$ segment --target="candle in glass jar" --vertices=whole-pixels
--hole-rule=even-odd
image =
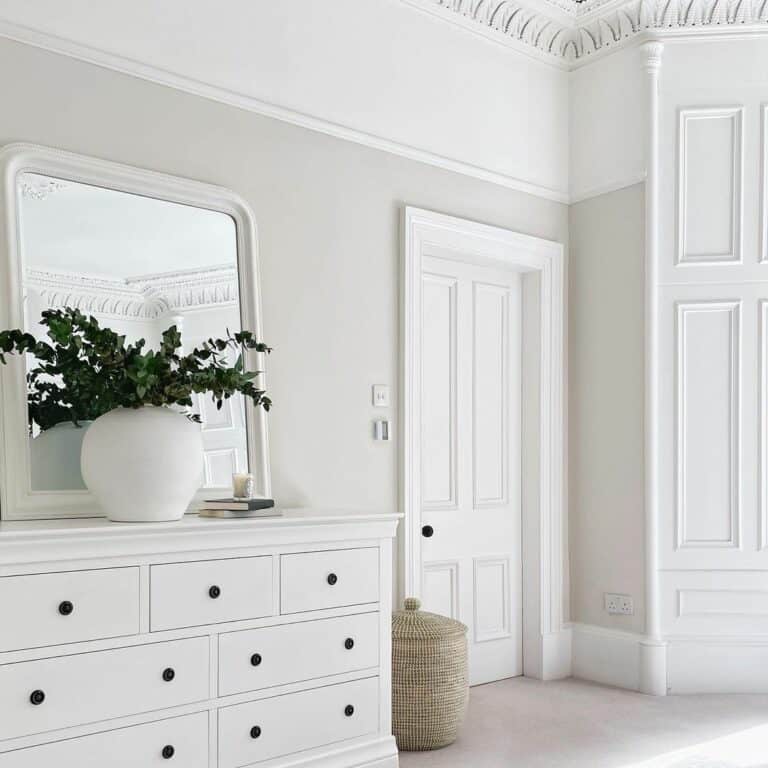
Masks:
[[[233,474],[233,496],[236,498],[252,498],[254,490],[254,478],[252,474],[244,473]]]

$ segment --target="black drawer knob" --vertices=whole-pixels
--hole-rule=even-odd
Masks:
[[[429,538],[434,535],[434,528],[430,525],[424,525],[422,528],[422,533],[423,537]]]
[[[260,665],[262,662],[262,657],[259,653],[255,653],[251,655],[250,661],[251,665],[255,667]]]
[[[344,713],[347,717],[351,717],[354,713],[354,707],[351,705],[347,705],[345,708]]]
[[[347,638],[344,643],[344,647],[348,650],[351,650],[354,646],[354,639],[352,638]]]
[[[58,609],[59,613],[63,616],[68,616],[73,613],[74,608],[73,603],[67,600],[60,602]]]
[[[219,586],[214,585],[209,588],[208,593],[211,599],[216,599],[221,595],[221,590]]]
[[[45,698],[45,692],[39,689],[35,689],[30,695],[30,702],[36,706],[40,705],[44,702]]]
[[[260,737],[261,733],[261,727],[257,725],[253,726],[250,730],[250,735],[252,739],[256,739]]]
[[[162,757],[165,759],[170,759],[174,756],[175,752],[175,748],[171,745],[165,745],[162,750]]]
[[[330,573],[327,577],[327,583],[332,586],[336,584],[338,580],[338,576],[334,573]]]
[[[169,667],[164,670],[162,674],[163,681],[170,682],[175,678],[175,670]]]

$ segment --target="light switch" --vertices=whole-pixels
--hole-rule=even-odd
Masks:
[[[389,407],[390,403],[390,389],[388,385],[373,385],[373,395],[372,399],[374,407]]]

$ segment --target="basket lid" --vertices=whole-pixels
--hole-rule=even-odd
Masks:
[[[445,638],[467,633],[467,628],[463,623],[448,617],[428,612],[420,611],[421,602],[416,598],[406,598],[404,602],[404,610],[394,612],[392,618],[393,637],[400,639],[415,638]]]

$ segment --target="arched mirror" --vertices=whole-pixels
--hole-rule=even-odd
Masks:
[[[15,145],[2,150],[2,238],[5,248],[1,271],[0,329],[18,328],[43,339],[49,329],[40,324],[45,310],[75,308],[124,337],[128,343],[144,339],[147,349],[157,348],[164,330],[175,325],[181,334],[182,351],[192,349],[209,339],[246,329],[261,337],[257,242],[253,219],[246,204],[229,190],[94,159],[28,145]],[[51,382],[35,380],[36,359],[29,355],[11,358],[0,369],[2,412],[0,514],[6,519],[94,516],[101,512],[85,487],[80,470],[80,446],[92,420],[100,415],[87,401],[80,404],[82,416],[75,421],[39,393]],[[258,495],[270,495],[266,427],[263,411],[238,394],[228,399],[218,408],[211,394],[195,395],[192,410],[203,436],[204,480],[195,502],[228,494],[234,473],[253,473]],[[249,366],[263,371],[261,355],[253,351]]]

